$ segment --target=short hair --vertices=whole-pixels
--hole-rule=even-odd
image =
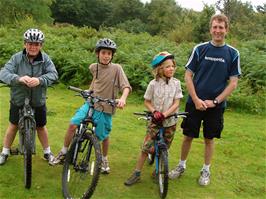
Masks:
[[[212,23],[215,19],[216,20],[220,22],[224,22],[225,24],[225,28],[228,29],[229,27],[229,21],[227,16],[223,14],[216,14],[211,17],[209,25],[211,29]]]

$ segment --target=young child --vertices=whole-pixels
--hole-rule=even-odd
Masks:
[[[50,58],[42,49],[45,38],[44,34],[40,29],[30,28],[23,34],[24,42],[24,49],[18,53],[14,54],[1,70],[0,73],[0,80],[11,86],[10,93],[10,107],[9,124],[3,142],[3,149],[0,155],[0,165],[5,164],[10,153],[10,149],[17,133],[19,120],[19,110],[23,107],[25,96],[28,96],[30,91],[31,104],[35,112],[36,129],[38,134],[38,137],[42,146],[44,155],[44,159],[50,162],[54,159],[54,157],[51,151],[48,140],[48,131],[46,126],[47,122],[46,99],[46,95],[47,87],[53,83],[59,78],[54,64]]]
[[[99,62],[90,65],[89,69],[93,76],[92,82],[89,89],[94,91],[94,95],[103,98],[116,99],[118,91],[122,91],[122,96],[117,101],[117,107],[122,108],[125,106],[127,97],[130,91],[131,91],[131,87],[121,65],[112,63],[113,56],[117,48],[116,43],[109,39],[105,38],[99,40],[96,45],[95,51]],[[92,118],[97,118],[97,121],[93,121],[97,123],[96,131],[96,135],[101,142],[102,140],[102,150],[103,156],[102,169],[102,173],[108,174],[110,171],[110,169],[107,157],[109,145],[109,135],[112,128],[112,116],[115,111],[113,107],[107,104],[95,104],[95,110]],[[74,135],[75,131],[77,127],[86,116],[89,108],[86,102],[76,113],[73,118],[72,118],[64,139],[64,144],[61,150],[51,165],[54,165],[64,161],[68,148]]]
[[[180,100],[183,97],[180,82],[179,80],[173,77],[176,68],[176,64],[173,55],[167,52],[161,52],[155,56],[152,61],[151,64],[155,78],[149,84],[145,93],[144,98],[145,99],[144,104],[149,111],[153,113],[153,120],[148,124],[146,136],[145,136],[141,152],[137,162],[135,170],[131,176],[125,181],[125,185],[129,186],[134,184],[140,180],[141,172],[143,166],[148,154],[154,152],[154,148],[153,144],[156,134],[159,130],[157,124],[162,123],[165,130],[164,138],[169,149],[171,143],[173,139],[176,128],[177,119],[173,117],[166,119],[165,118],[170,115],[178,111]]]

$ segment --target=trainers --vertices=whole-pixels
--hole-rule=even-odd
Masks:
[[[0,156],[0,165],[1,165],[5,164],[6,160],[7,160],[8,156],[7,154],[1,153]]]
[[[55,156],[51,162],[49,160],[49,164],[53,166],[59,164],[63,164],[65,159],[66,154],[63,154],[61,150],[56,157]]]
[[[140,175],[137,176],[135,171],[124,183],[124,185],[129,186],[130,186],[140,181]]]
[[[185,168],[183,166],[179,165],[176,167],[176,168],[171,171],[170,171],[168,175],[170,179],[173,179],[181,177],[181,175],[185,172]]]
[[[108,160],[102,160],[102,164],[101,171],[103,174],[109,174],[110,173],[110,169]]]
[[[204,186],[206,186],[210,184],[210,172],[204,169],[200,172],[200,176],[198,181],[199,185]]]
[[[48,153],[45,153],[43,156],[43,158],[49,162],[49,163],[53,161],[55,157],[54,156],[52,152]]]

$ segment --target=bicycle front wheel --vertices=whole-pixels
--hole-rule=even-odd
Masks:
[[[32,171],[32,150],[31,152],[32,146],[32,131],[30,129],[26,129],[24,137],[24,182],[25,188],[29,189],[31,187]]]
[[[101,150],[100,145],[97,139],[93,134],[89,133],[84,133],[84,140],[78,144],[76,139],[74,139],[68,152],[66,156],[66,160],[63,167],[62,184],[63,190],[63,194],[65,198],[90,198],[92,195],[97,185],[99,179],[101,166]]]
[[[165,198],[167,194],[168,188],[168,154],[167,149],[162,149],[160,150],[159,159],[158,178],[159,186],[159,190],[160,196],[161,198]]]

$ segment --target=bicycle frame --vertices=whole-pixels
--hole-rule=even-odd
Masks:
[[[73,156],[72,163],[75,167],[77,154],[80,150],[82,153],[85,149],[87,145],[87,143],[86,142],[84,146],[83,145],[83,149],[80,149],[80,142],[81,144],[84,140],[83,139],[84,133],[88,132],[88,130],[90,130],[89,132],[93,134],[95,134],[95,124],[92,119],[92,116],[94,111],[94,107],[92,103],[92,99],[89,97],[87,100],[87,101],[89,104],[89,110],[87,116],[81,123],[78,127],[75,136],[77,140]],[[89,146],[88,151],[89,149],[89,153],[87,154],[90,154],[91,148],[91,146]],[[89,124],[93,125],[91,126],[93,127],[88,127]],[[88,159],[90,158],[89,156]]]
[[[159,158],[160,150],[165,149],[167,149],[167,145],[166,144],[163,135],[164,137],[164,127],[160,127],[159,131],[156,136],[156,138],[154,142],[155,154],[155,167],[156,175],[158,175],[159,167]]]
[[[154,159],[152,158],[149,163],[150,165],[154,162],[152,161],[155,160],[155,169],[156,177],[158,180],[160,197],[163,198],[167,197],[168,187],[168,148],[164,138],[165,128],[161,125],[163,124],[156,124],[159,129],[157,132],[156,137],[154,141],[154,155],[148,154],[148,159],[150,155],[155,158]],[[150,112],[145,111],[144,113],[133,113],[136,115],[142,116],[137,119],[143,119],[148,121],[152,121],[154,115]],[[181,117],[185,117],[189,113],[185,112],[183,113],[175,113],[167,117],[167,118],[174,117],[176,118]]]
[[[90,198],[92,195],[97,185],[100,175],[101,166],[102,160],[101,147],[96,135],[95,131],[96,125],[93,120],[94,106],[95,102],[103,102],[113,106],[115,105],[115,100],[111,99],[103,99],[99,97],[93,95],[93,91],[88,91],[82,90],[78,88],[70,86],[69,89],[79,93],[78,95],[82,97],[86,102],[89,106],[89,110],[85,118],[78,127],[69,148],[63,168],[62,179],[62,187],[63,194],[65,198],[80,198],[78,197],[86,198]]]

